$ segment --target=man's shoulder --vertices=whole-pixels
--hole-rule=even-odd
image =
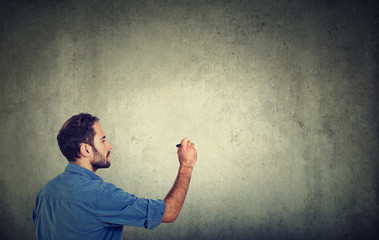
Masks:
[[[90,179],[82,175],[78,174],[63,172],[47,182],[40,190],[39,195],[62,199],[83,201],[87,201],[91,199],[97,199],[101,194],[103,192],[110,187],[109,184],[101,180]]]

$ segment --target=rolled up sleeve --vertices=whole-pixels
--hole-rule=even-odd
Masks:
[[[138,227],[144,227],[148,229],[153,229],[160,225],[165,209],[165,201],[160,199],[156,200],[152,199],[140,198],[126,192],[121,189],[116,187],[112,184],[108,184],[104,188],[104,190],[98,200],[96,205],[98,218],[105,226],[115,226],[126,225]]]

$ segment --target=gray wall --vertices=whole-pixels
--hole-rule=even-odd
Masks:
[[[175,224],[165,224],[152,231],[130,227],[124,228],[124,239],[374,239],[379,236],[374,228],[378,223],[378,83],[378,3],[371,1],[120,1],[1,1],[0,57],[1,99],[0,131],[1,239],[34,239],[35,231],[31,216],[36,194],[43,184],[64,170],[67,162],[61,154],[55,140],[57,132],[67,118],[81,112],[88,112],[100,117],[102,126],[113,147],[111,168],[97,171],[103,179],[141,197],[164,198],[175,179],[178,167],[175,145],[185,136],[194,141],[198,150],[198,160],[184,208]]]

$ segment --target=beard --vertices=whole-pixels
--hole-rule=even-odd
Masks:
[[[99,153],[97,149],[94,147],[93,146],[94,156],[90,163],[91,163],[93,169],[96,170],[100,168],[109,168],[111,164],[109,160],[108,159],[109,154],[110,156],[110,152],[107,153],[106,157],[105,157]]]

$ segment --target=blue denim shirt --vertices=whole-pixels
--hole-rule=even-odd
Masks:
[[[122,240],[123,225],[127,225],[152,229],[156,228],[161,222],[165,208],[165,202],[162,200],[156,200],[140,198],[126,192],[110,183],[106,183],[97,175],[87,169],[74,164],[68,164],[65,171],[44,185],[38,194],[33,212],[33,220],[36,226],[36,233],[39,240],[46,239],[51,240],[60,239],[64,240],[73,239],[113,239]]]

